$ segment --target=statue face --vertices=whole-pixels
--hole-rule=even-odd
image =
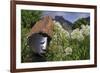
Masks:
[[[47,48],[47,37],[45,37],[38,35],[34,35],[30,37],[32,38],[29,39],[29,46],[33,51],[34,53],[41,54],[45,53]]]
[[[43,37],[42,39],[41,37],[40,45],[42,50],[46,50],[47,41],[47,37]]]
[[[32,48],[34,51],[35,52],[39,54],[45,53],[46,52],[47,42],[47,37],[39,37],[35,39],[33,45],[32,43]]]

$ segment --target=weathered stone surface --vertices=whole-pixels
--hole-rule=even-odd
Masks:
[[[32,29],[29,34],[29,36],[30,36],[35,33],[39,33],[40,32],[45,33],[49,36],[51,37],[52,36],[53,28],[53,21],[51,17],[49,16],[44,16],[42,19],[37,22],[36,23],[32,28]]]

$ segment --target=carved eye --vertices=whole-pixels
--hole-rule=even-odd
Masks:
[[[44,41],[42,42],[40,42],[40,44],[44,44],[46,42]]]

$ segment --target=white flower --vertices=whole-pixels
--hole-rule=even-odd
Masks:
[[[57,29],[57,34],[58,32],[61,37],[66,36],[68,39],[70,37],[69,32],[63,28],[59,22],[55,21],[53,21],[54,23],[54,28]]]
[[[90,26],[88,25],[84,26],[86,25],[81,25],[81,30],[79,31],[81,31],[83,35],[87,36],[90,35]]]
[[[67,47],[65,50],[66,55],[68,55],[72,54],[72,48],[71,47]]]
[[[63,35],[67,37],[68,38],[70,38],[69,32],[67,30],[63,29],[61,29],[61,33],[63,38]]]
[[[56,27],[62,28],[61,24],[59,22],[55,21],[54,20],[54,25],[56,25]]]
[[[57,34],[56,34],[52,37],[57,38]]]
[[[79,29],[80,28],[76,28],[76,29],[72,31],[71,36],[72,39],[76,39],[80,41],[85,39],[84,38],[84,37],[82,33]]]
[[[82,24],[81,27],[83,29],[85,29],[85,25]]]

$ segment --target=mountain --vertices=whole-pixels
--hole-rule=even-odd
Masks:
[[[55,21],[57,21],[61,24],[64,29],[71,33],[72,29],[72,25],[73,25],[70,21],[66,20],[65,20],[63,16],[55,16]]]
[[[71,25],[73,24],[69,21],[63,18],[65,17],[61,16],[55,16],[55,20],[60,22],[61,23],[65,23],[69,25]]]

